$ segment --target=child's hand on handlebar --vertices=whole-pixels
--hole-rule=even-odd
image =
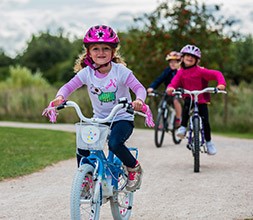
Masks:
[[[172,95],[172,93],[175,89],[172,87],[167,87],[166,92],[168,95]]]
[[[144,103],[142,100],[138,99],[136,99],[136,100],[132,102],[132,107],[133,105],[134,110],[139,111],[143,110],[142,109],[142,107]]]
[[[147,91],[147,93],[151,93],[155,90],[152,88],[148,88]]]
[[[50,122],[54,123],[55,122],[56,122],[57,117],[57,113],[55,107],[59,106],[59,105],[65,101],[63,96],[59,96],[57,97],[53,100],[50,103],[48,107],[43,110],[42,115],[43,116],[45,116],[49,118]]]
[[[225,86],[221,84],[217,86],[217,89],[221,90],[225,90]]]
[[[63,96],[58,96],[53,100],[51,102],[53,106],[58,106],[64,102],[65,101]]]

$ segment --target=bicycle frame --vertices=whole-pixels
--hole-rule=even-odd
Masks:
[[[169,119],[171,120],[169,120],[166,128],[167,132],[168,130],[172,130],[174,126],[175,108],[174,110],[173,104],[168,103],[168,99],[167,101],[168,96],[165,92],[162,96],[162,99],[159,104],[158,111],[159,112],[163,111],[164,119],[167,120],[169,112],[171,113],[171,117]]]
[[[172,135],[172,137],[174,144],[178,144],[182,141],[180,139],[176,137],[176,133],[175,122],[176,112],[174,108],[174,104],[168,100],[169,96],[166,92],[162,92],[156,91],[155,90],[147,95],[156,97],[160,96],[162,97],[159,103],[158,108],[158,113],[156,118],[155,129],[155,136],[154,134],[155,143],[156,147],[161,147],[164,139],[165,132],[170,132]]]
[[[94,202],[98,202],[97,201],[99,198],[101,203],[102,202],[102,198],[105,197],[113,196],[113,191],[115,191],[119,190],[118,185],[118,178],[116,178],[120,175],[125,175],[125,171],[123,170],[122,169],[122,163],[119,158],[114,155],[109,149],[108,153],[109,151],[107,158],[103,150],[91,150],[89,156],[87,157],[82,157],[80,161],[80,166],[81,166],[88,163],[94,167],[93,178],[95,180],[97,180],[97,184],[98,186],[102,185],[103,187],[103,181],[106,181],[107,185],[105,190],[103,188],[102,192],[103,192],[100,199],[97,195],[94,196],[96,199]],[[131,151],[135,151],[135,157],[137,160],[138,156],[138,149],[136,148],[127,148]],[[120,188],[124,188],[126,186],[127,182],[125,182],[125,184]],[[110,176],[112,178],[107,178]]]

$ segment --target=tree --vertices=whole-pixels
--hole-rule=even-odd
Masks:
[[[236,43],[235,54],[234,54],[236,58],[235,60],[235,64],[237,67],[237,71],[232,75],[236,75],[236,77],[234,79],[234,81],[238,84],[242,81],[247,81],[245,82],[249,83],[253,82],[253,39],[251,35],[249,35],[240,41],[239,41]]]
[[[203,57],[201,61],[201,65],[225,71],[224,65],[225,67],[230,61],[230,47],[233,38],[237,37],[236,33],[232,32],[229,35],[224,33],[224,30],[232,26],[235,21],[226,20],[223,16],[216,18],[213,14],[220,11],[220,6],[216,6],[213,8],[213,12],[208,11],[205,4],[200,5],[197,1],[183,0],[175,0],[173,1],[166,1],[162,3],[151,13],[135,19],[135,27],[130,28],[127,36],[122,35],[123,39],[122,47],[123,51],[128,51],[124,55],[129,65],[137,74],[142,73],[141,80],[147,86],[161,71],[167,64],[164,59],[166,54],[171,50],[175,50],[179,51],[185,44],[194,44],[201,48]]]
[[[14,64],[14,59],[11,58],[6,55],[3,50],[0,49],[0,81],[3,80],[4,80],[8,77],[9,73],[9,66]]]
[[[61,72],[54,72],[49,70],[54,68],[57,63],[64,62],[68,60],[72,60],[73,49],[73,45],[68,39],[63,37],[62,34],[59,36],[53,36],[48,33],[42,33],[38,36],[33,35],[32,40],[28,44],[27,48],[22,55],[18,57],[19,62],[22,66],[26,66],[34,72],[38,70],[42,72],[44,77],[50,82],[53,83],[59,80]]]

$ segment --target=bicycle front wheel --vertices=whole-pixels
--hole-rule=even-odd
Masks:
[[[157,117],[155,124],[155,144],[157,148],[158,146],[158,148],[162,146],[167,125],[166,124],[164,116],[164,111],[159,111]]]
[[[97,220],[99,219],[100,209],[100,189],[98,193],[98,198],[94,198],[95,192],[96,187],[95,186],[96,182],[92,178],[94,170],[94,167],[88,164],[83,164],[85,165],[80,166],[77,171],[72,184],[71,195],[70,207],[71,209],[71,219],[74,220],[88,219],[91,220]]]
[[[194,117],[193,122],[193,138],[194,144],[192,149],[194,160],[194,172],[199,172],[200,164],[200,137],[199,139],[200,131],[200,121],[198,117]]]
[[[110,199],[111,212],[114,219],[115,220],[127,220],[130,218],[132,210],[133,202],[133,192],[126,191],[125,188],[127,181],[127,176],[125,173],[118,175],[118,190],[115,190],[114,194]]]

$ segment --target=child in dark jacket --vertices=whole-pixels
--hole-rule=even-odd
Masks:
[[[169,62],[169,66],[165,69],[164,70],[161,75],[154,80],[150,85],[147,90],[148,93],[154,92],[152,91],[156,89],[163,83],[164,83],[166,89],[170,83],[174,76],[175,76],[180,65],[181,58],[181,54],[179,52],[173,51],[166,56],[166,60]],[[176,117],[175,126],[178,127],[180,126],[181,121],[181,117],[182,111],[181,104],[176,96],[172,99],[168,101],[174,102],[173,103],[176,113]]]

